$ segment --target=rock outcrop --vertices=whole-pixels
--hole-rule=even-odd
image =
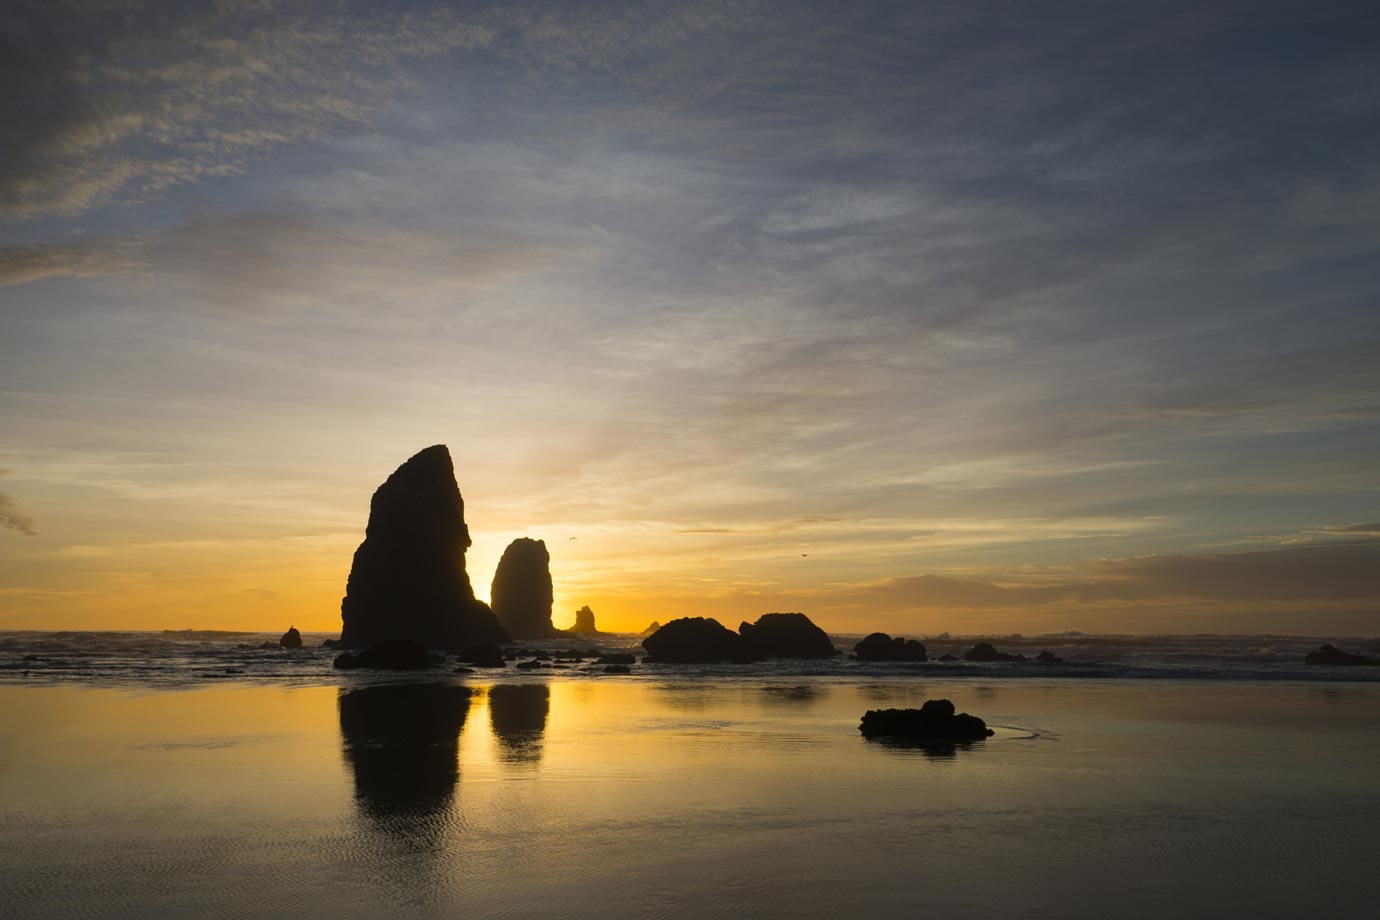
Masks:
[[[1044,664],[1058,664],[1063,663],[1063,659],[1048,651],[1041,651],[1035,658],[1036,662]]]
[[[753,624],[742,622],[739,628],[739,633],[749,655],[756,657],[780,658],[817,659],[833,657],[839,654],[826,633],[802,613],[769,613],[763,615]]]
[[[660,627],[659,621],[653,621],[638,635],[643,636],[647,636],[656,632]]]
[[[696,663],[744,660],[746,656],[742,638],[712,618],[694,617],[673,620],[642,641],[642,646],[648,653],[650,660],[658,662]]]
[[[984,739],[994,734],[993,730],[987,728],[983,720],[967,713],[955,714],[955,708],[950,700],[927,700],[920,709],[892,709],[867,711],[862,718],[859,730],[867,738],[891,738],[908,740],[921,743],[964,744]]]
[[[341,648],[366,648],[384,639],[406,638],[427,648],[458,649],[475,642],[506,642],[506,635],[491,611],[475,599],[465,568],[465,554],[471,542],[449,452],[445,445],[436,445],[419,452],[397,469],[373,494],[365,539],[356,550],[342,606]]]
[[[379,641],[364,651],[355,654],[345,652],[335,658],[333,665],[336,669],[422,670],[433,667],[436,663],[422,645],[407,638],[393,638]]]
[[[1309,653],[1305,657],[1305,663],[1309,665],[1380,665],[1380,660],[1368,658],[1361,655],[1344,652],[1329,643],[1320,647],[1318,651]]]
[[[975,662],[1018,662],[1027,660],[1026,656],[1022,655],[999,652],[989,643],[979,643],[963,655],[965,660]]]
[[[284,649],[301,649],[303,644],[300,632],[294,626],[290,626],[289,630],[280,637],[279,646]]]
[[[878,632],[869,635],[854,646],[854,656],[861,661],[915,661],[922,662],[927,660],[926,650],[924,645],[916,640],[907,640],[902,637],[891,638],[888,634]]]
[[[501,668],[506,667],[506,661],[503,653],[497,645],[485,643],[467,647],[457,655],[457,660],[477,667],[490,668]]]
[[[589,606],[585,605],[575,612],[575,623],[566,631],[569,635],[577,637],[596,637],[602,635],[597,628],[593,611]]]
[[[558,634],[551,621],[553,587],[549,567],[550,557],[544,541],[523,537],[511,542],[500,559],[492,582],[491,597],[493,613],[512,639],[547,638]]]

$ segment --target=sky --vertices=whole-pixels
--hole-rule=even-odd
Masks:
[[[436,442],[450,446],[473,540],[467,568],[481,598],[504,546],[518,535],[544,539],[551,551],[558,626],[588,603],[605,630],[700,614],[728,623],[796,609],[836,633],[1283,632],[1317,635],[1380,634],[1380,36],[1380,8],[1366,2],[523,3],[18,1],[0,21],[0,505],[0,629],[224,628],[333,630],[372,491],[407,457]]]

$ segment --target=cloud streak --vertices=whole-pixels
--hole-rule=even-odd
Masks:
[[[0,527],[8,528],[27,536],[37,536],[36,524],[33,518],[21,510],[9,494],[0,491]]]

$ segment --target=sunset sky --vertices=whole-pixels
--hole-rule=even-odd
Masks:
[[[467,564],[480,597],[511,538],[544,538],[551,551],[558,626],[588,603],[606,630],[697,614],[736,624],[770,610],[801,610],[833,632],[1380,632],[1380,13],[1373,2],[540,3],[150,2],[19,0],[0,23],[0,629],[126,628],[339,629],[339,604],[373,489],[417,450],[449,445],[475,543]]]

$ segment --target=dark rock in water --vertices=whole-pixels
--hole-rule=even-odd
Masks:
[[[282,649],[281,643],[266,640],[257,647],[259,650],[278,651]]]
[[[1305,657],[1305,663],[1309,665],[1380,665],[1380,660],[1368,658],[1360,655],[1344,652],[1329,643],[1320,647],[1318,651],[1309,653]]]
[[[609,653],[599,657],[594,663],[598,665],[631,665],[636,663],[637,659],[635,655],[628,653]]]
[[[964,660],[978,662],[1018,662],[1027,660],[1026,656],[999,652],[989,643],[979,643],[963,655]]]
[[[551,621],[553,589],[549,568],[550,557],[544,541],[520,538],[511,542],[500,559],[492,582],[491,595],[493,610],[500,624],[513,639],[546,638],[558,634]]]
[[[284,649],[298,649],[302,648],[302,641],[300,632],[294,626],[290,626],[289,630],[283,634],[279,641],[279,645]]]
[[[946,653],[935,660],[945,662],[954,662],[960,660],[955,655]]]
[[[833,645],[827,634],[802,613],[770,613],[762,615],[753,625],[743,621],[739,628],[739,632],[749,653],[760,657],[775,658],[820,659],[836,656],[840,653]]]
[[[653,621],[638,635],[643,636],[647,636],[655,633],[660,627],[659,621]]]
[[[427,648],[458,649],[474,643],[507,641],[502,628],[488,607],[475,599],[465,568],[464,557],[471,542],[450,454],[443,444],[422,450],[401,466],[376,490],[372,498],[366,536],[355,553],[342,609],[343,624],[340,648],[366,648],[383,639],[406,638]]]
[[[459,661],[479,667],[492,668],[501,668],[506,666],[504,654],[495,644],[480,644],[467,647],[456,656]]]
[[[514,666],[518,669],[537,669],[549,666],[538,660],[521,661]]]
[[[994,734],[980,718],[964,713],[955,715],[955,706],[947,699],[925,701],[921,709],[902,709],[868,710],[861,719],[860,731],[867,738],[895,738],[923,742],[951,744],[962,744],[984,739]]]
[[[674,619],[641,642],[653,662],[704,663],[744,660],[745,650],[741,637],[712,618],[695,617]]]
[[[424,647],[413,641],[399,638],[383,640],[372,645],[365,651],[354,654],[346,652],[336,657],[332,666],[338,669],[359,668],[393,670],[419,670],[433,667],[435,663]]]
[[[1046,664],[1056,664],[1063,663],[1063,659],[1048,651],[1041,651],[1035,658],[1035,662]]]
[[[320,647],[327,648],[335,648],[339,647],[339,640],[329,638],[324,640],[320,643]]]
[[[891,638],[888,634],[878,632],[869,635],[854,646],[854,654],[859,661],[913,661],[922,662],[927,660],[925,646],[916,640],[907,640],[902,637]]]
[[[459,674],[470,674],[475,673],[473,668],[462,666],[457,666],[452,671],[452,673]]]
[[[596,627],[594,614],[590,606],[586,605],[575,612],[575,622],[566,632],[572,636],[583,637],[594,637],[602,635]]]
[[[612,674],[631,674],[631,669],[629,666],[620,664],[612,664],[603,667],[603,673]]]

